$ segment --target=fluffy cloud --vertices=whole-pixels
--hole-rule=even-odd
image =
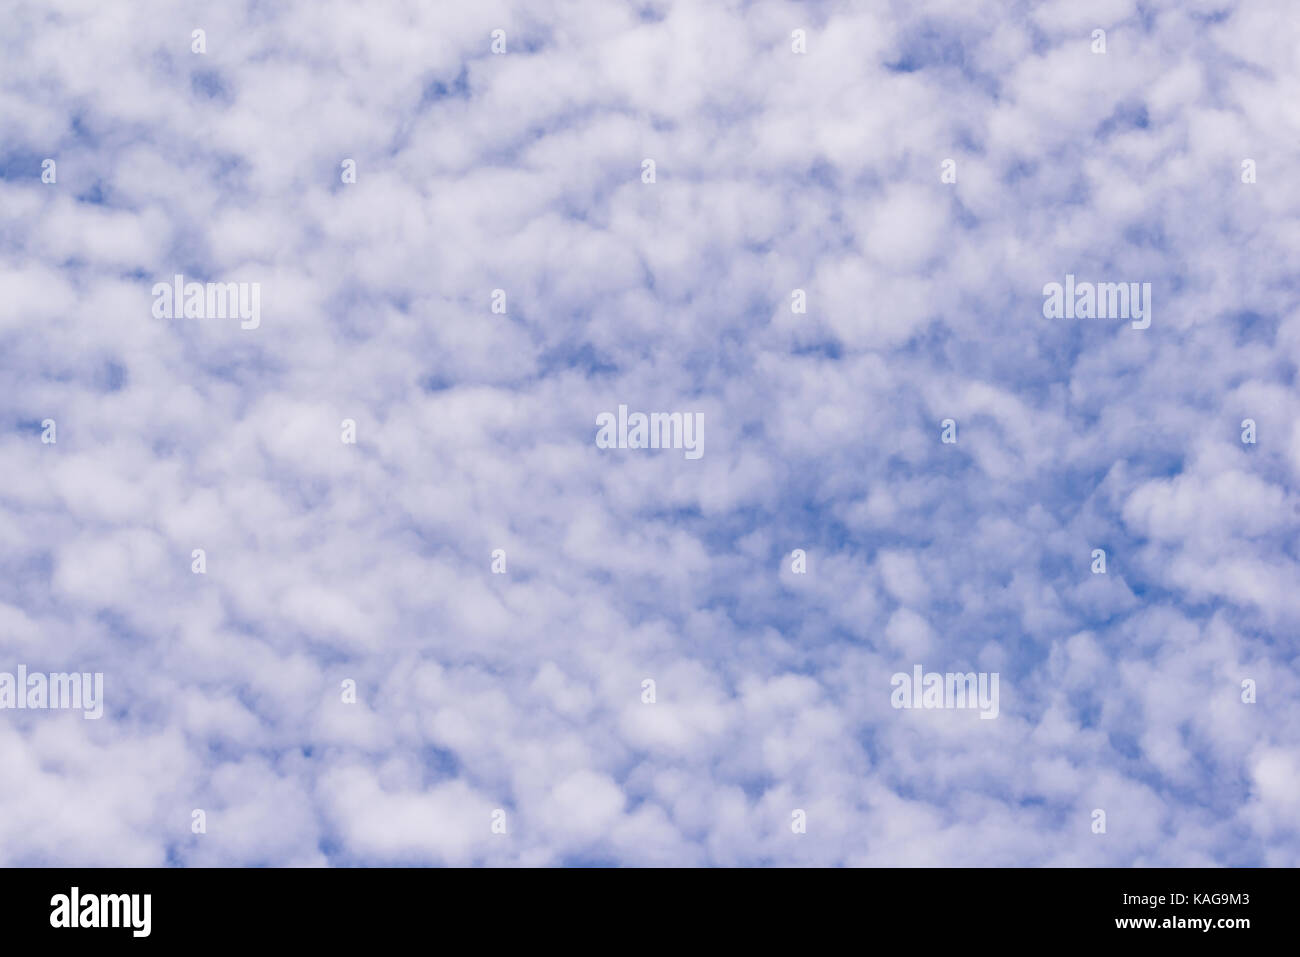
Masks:
[[[0,497],[0,670],[103,671],[106,714],[0,710],[0,861],[22,864],[1296,864],[1296,605],[1300,403],[1295,391],[1297,155],[1296,22],[1286,3],[1040,3],[1013,18],[1002,5],[937,0],[871,11],[827,3],[482,3],[454,11],[419,3],[296,3],[191,11],[157,2],[126,10],[70,1],[20,5],[4,35],[0,101],[0,326],[6,481]],[[1041,287],[1065,278],[1152,283],[1153,324],[1043,318]],[[595,416],[618,409],[704,413],[704,454],[595,447]],[[999,672],[1000,716],[890,707],[892,674]],[[179,273],[196,282],[258,282],[262,320],[155,318],[151,288]]]

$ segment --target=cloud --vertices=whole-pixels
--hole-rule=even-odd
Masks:
[[[104,672],[104,718],[47,710],[0,710],[0,823],[0,862],[20,864],[1294,865],[1300,858],[1294,820],[1297,580],[1296,239],[1296,24],[1285,3],[1038,3],[1011,17],[1002,5],[931,0],[885,11],[830,4],[498,3],[465,7],[291,3],[190,12],[156,2],[131,11],[19,4],[0,88],[0,457],[0,670]],[[918,665],[937,673],[999,672],[1000,716],[890,707],[890,676]],[[1042,287],[1065,278],[1152,284],[1153,324],[1043,318]],[[704,453],[595,447],[595,416],[619,408],[704,415]],[[154,318],[151,287],[173,278],[260,284],[261,320]]]

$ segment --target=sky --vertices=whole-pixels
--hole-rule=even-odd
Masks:
[[[0,864],[45,866],[1294,866],[1300,863],[1300,391],[1300,20],[1288,0],[740,2],[104,2],[10,0],[0,49],[0,672],[103,674],[103,717],[54,708],[0,709]],[[1120,318],[1047,318],[1044,286],[1076,282],[1149,284],[1149,327]],[[923,672],[998,675],[998,710],[895,707],[894,676]],[[601,447],[596,420],[620,407],[701,421],[700,449]],[[257,284],[258,321],[160,310],[155,285],[184,282]]]

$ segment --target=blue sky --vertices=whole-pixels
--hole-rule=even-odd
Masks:
[[[0,863],[85,865],[1294,865],[1300,862],[1300,554],[1297,235],[1300,23],[1285,2],[574,3],[178,5],[18,4],[4,31],[0,132],[0,671],[103,671],[106,714],[0,710]],[[891,675],[925,670],[1000,675],[1000,713],[892,708]],[[1043,287],[1070,274],[1089,282],[1151,283],[1151,320],[1043,318]],[[596,447],[596,416],[619,409],[703,415],[704,453]],[[179,273],[199,282],[258,283],[261,320],[154,317],[152,286]]]

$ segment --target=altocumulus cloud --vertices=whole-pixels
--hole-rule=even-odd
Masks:
[[[1300,685],[1293,637],[1300,624],[1300,398],[1295,387],[1300,115],[1294,106],[1300,24],[1287,2],[923,3],[904,4],[531,2],[108,6],[18,3],[6,16],[0,84],[0,571],[0,671],[104,673],[102,720],[54,708],[0,709],[0,861],[12,864],[1300,864]],[[1043,287],[1066,278],[1150,284],[1151,326],[1043,316]],[[890,706],[891,675],[926,672],[1000,674],[998,714]],[[701,416],[704,454],[596,445],[595,416],[620,408]],[[153,307],[150,289],[179,275],[200,284],[258,284],[260,323]]]

